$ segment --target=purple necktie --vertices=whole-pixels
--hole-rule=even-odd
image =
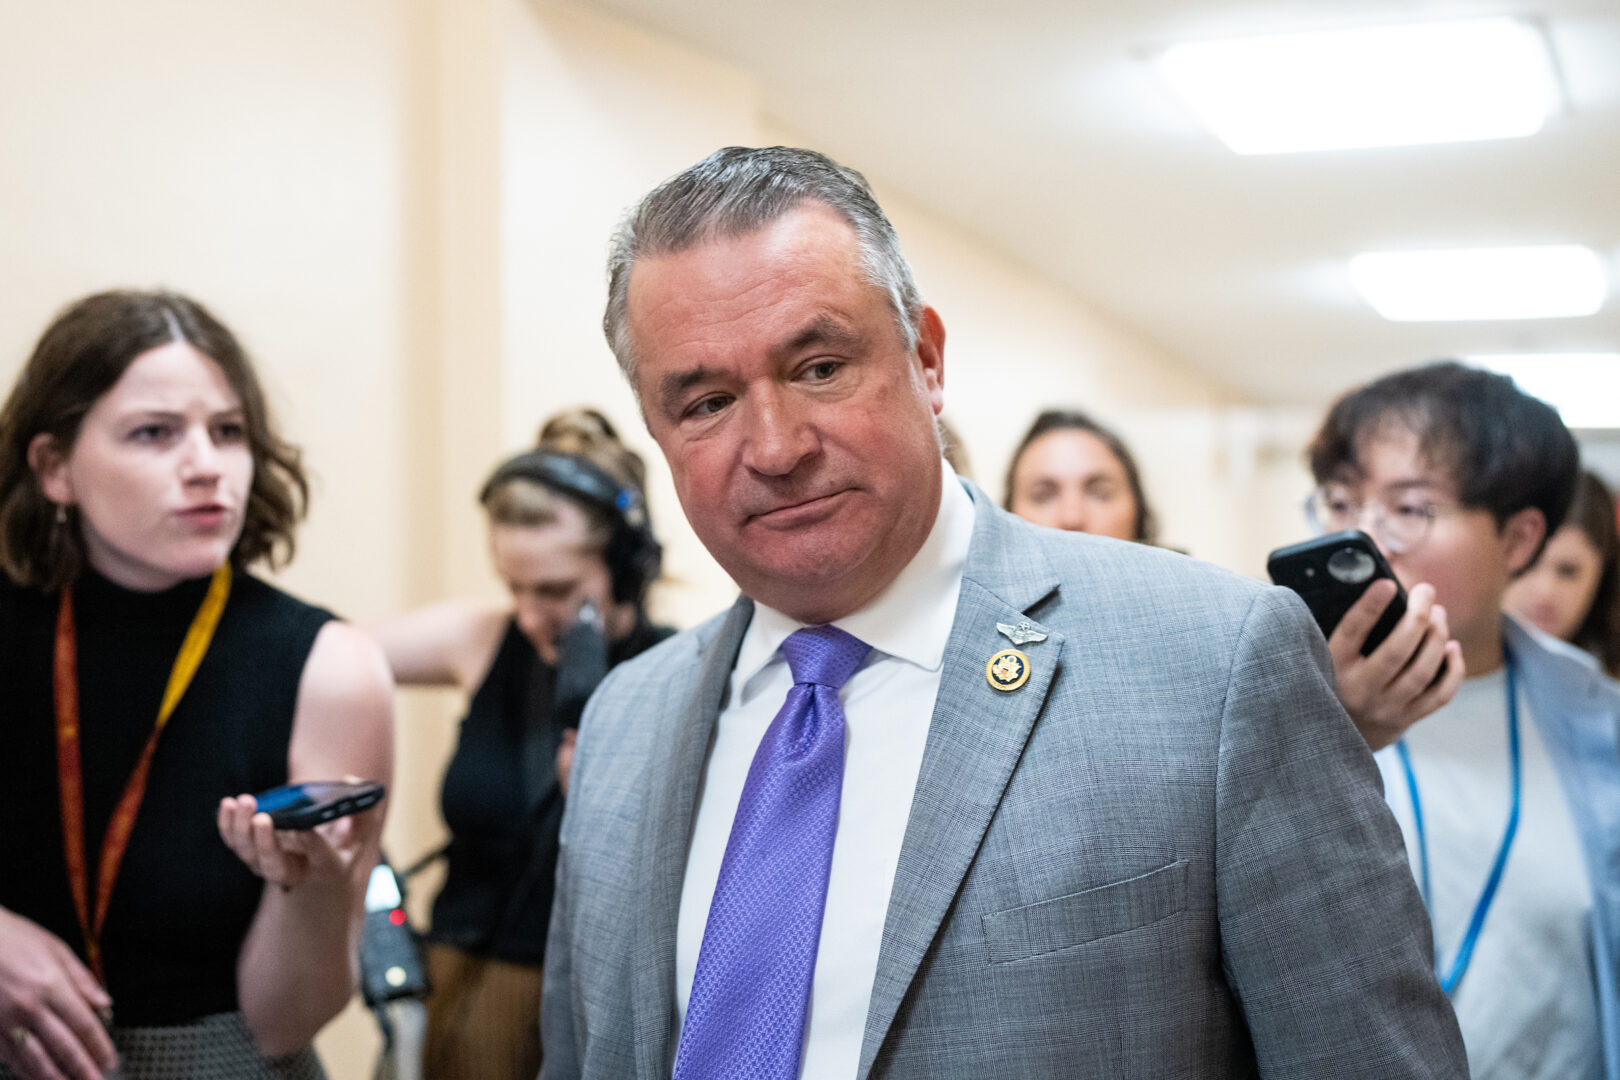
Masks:
[[[821,624],[794,632],[780,646],[795,681],[753,758],[732,827],[707,920],[674,1070],[674,1080],[792,1080],[798,1075],[839,809],[844,764],[845,720],[838,692],[866,657],[871,647],[836,627]]]

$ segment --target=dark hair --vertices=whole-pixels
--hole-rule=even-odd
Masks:
[[[1616,505],[1613,494],[1595,474],[1588,470],[1581,470],[1575,493],[1565,524],[1580,529],[1599,554],[1602,569],[1591,606],[1573,638],[1573,643],[1596,656],[1610,677],[1620,677],[1620,530],[1617,526]]]
[[[308,488],[299,451],[276,435],[261,386],[248,357],[234,336],[198,302],[173,292],[111,291],[88,296],[65,308],[43,333],[0,412],[0,567],[16,584],[53,591],[74,580],[86,558],[76,529],[57,524],[57,507],[46,498],[28,461],[29,443],[41,434],[50,435],[61,454],[71,452],[85,416],[143,352],[174,342],[185,342],[218,364],[241,404],[254,469],[241,533],[229,559],[238,569],[265,558],[275,567],[292,558],[295,526],[307,510]]]
[[[1364,444],[1397,426],[1418,437],[1420,453],[1435,467],[1450,471],[1462,506],[1490,511],[1498,526],[1527,507],[1539,510],[1545,519],[1548,537],[1564,522],[1575,488],[1579,458],[1576,442],[1553,407],[1521,391],[1509,377],[1452,361],[1441,361],[1393,373],[1350,392],[1336,401],[1307,449],[1307,460],[1317,483],[1327,483],[1345,468],[1357,468]]]
[[[1023,455],[1035,440],[1050,432],[1060,430],[1075,430],[1091,434],[1104,444],[1122,465],[1136,509],[1131,538],[1138,542],[1153,544],[1157,538],[1157,520],[1147,500],[1134,457],[1118,435],[1081,411],[1052,409],[1041,412],[1018,444],[1007,469],[1004,490],[1003,509],[1011,510],[1017,469]]]
[[[632,388],[636,392],[634,349],[627,330],[630,274],[636,260],[678,253],[710,240],[737,237],[759,229],[804,204],[817,202],[836,212],[854,230],[867,280],[887,293],[901,337],[908,349],[915,346],[923,304],[892,227],[861,174],[815,151],[788,147],[749,148],[732,146],[720,150],[659,185],[623,218],[612,240],[608,264],[609,296],[603,322],[605,336]]]

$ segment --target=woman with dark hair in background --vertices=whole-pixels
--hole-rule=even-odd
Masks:
[[[1021,440],[1010,464],[1005,483],[1004,508],[1036,524],[1152,544],[1156,541],[1157,523],[1145,496],[1135,459],[1120,438],[1082,412],[1069,410],[1048,410],[1041,413]]]
[[[540,1068],[539,995],[563,802],[574,734],[586,698],[610,667],[648,648],[672,632],[649,623],[644,607],[647,588],[658,575],[661,554],[646,513],[644,464],[599,412],[576,408],[546,421],[535,448],[498,466],[482,490],[494,568],[511,596],[506,603],[447,602],[405,615],[376,631],[400,684],[456,686],[470,697],[457,748],[444,777],[441,809],[450,832],[445,883],[434,904],[429,948],[430,998],[424,1073],[431,1080],[529,1080]]]
[[[1609,677],[1620,677],[1620,537],[1613,494],[1594,473],[1583,469],[1566,522],[1550,538],[1537,562],[1507,589],[1505,608],[1556,638],[1569,642],[1595,656]]]
[[[116,1066],[122,1080],[322,1077],[310,1039],[352,996],[361,907],[383,820],[380,808],[301,832],[276,831],[251,794],[286,783],[357,776],[387,782],[391,763],[391,687],[381,653],[368,637],[245,572],[255,563],[285,561],[308,493],[297,451],[276,435],[251,364],[232,334],[195,301],[167,292],[107,292],[69,306],[42,335],[0,414],[0,702],[0,1077],[96,1079]]]

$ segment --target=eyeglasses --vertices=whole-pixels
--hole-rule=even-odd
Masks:
[[[1440,507],[1416,494],[1405,494],[1389,499],[1381,499],[1363,503],[1351,498],[1343,488],[1331,485],[1319,488],[1310,495],[1305,504],[1305,518],[1317,535],[1361,527],[1392,553],[1404,553],[1421,544],[1428,535],[1434,521],[1444,513]]]

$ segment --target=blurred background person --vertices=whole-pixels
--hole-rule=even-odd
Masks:
[[[539,997],[563,802],[574,734],[585,700],[610,667],[645,650],[672,632],[649,622],[644,606],[648,587],[658,576],[662,551],[647,519],[644,464],[599,411],[576,408],[545,422],[535,449],[509,459],[495,470],[480,493],[494,569],[510,594],[503,604],[450,601],[407,614],[376,630],[400,685],[453,685],[469,696],[457,747],[445,773],[440,804],[450,835],[445,882],[433,905],[428,956],[431,992],[424,1074],[432,1080],[530,1080],[540,1068]]]
[[[287,560],[308,491],[298,451],[278,438],[252,365],[231,332],[190,298],[163,292],[108,292],[70,305],[41,336],[0,414],[0,701],[0,1076],[94,1080],[115,1064],[126,1080],[322,1077],[309,1041],[352,995],[361,904],[383,821],[380,808],[301,832],[276,831],[249,794],[297,780],[390,779],[391,690],[384,660],[370,638],[245,572]]]
[[[1620,677],[1620,537],[1613,494],[1593,472],[1583,469],[1566,523],[1554,533],[1534,566],[1511,585],[1506,594],[1506,609],[1556,638],[1571,643],[1595,656],[1609,677]]]
[[[1152,544],[1157,540],[1157,521],[1144,493],[1135,458],[1117,435],[1080,411],[1048,409],[1039,414],[1018,445],[1008,469],[1005,485],[1003,507],[1038,525]]]
[[[1521,391],[1507,377],[1447,361],[1394,373],[1344,395],[1329,411],[1309,449],[1324,531],[1360,527],[1373,537],[1411,599],[1408,616],[1366,660],[1373,661],[1401,635],[1406,643],[1394,651],[1408,689],[1422,696],[1444,660],[1442,682],[1468,676],[1449,701],[1412,724],[1376,758],[1433,926],[1436,974],[1454,1004],[1473,1075],[1518,1080],[1601,1077],[1620,1063],[1620,967],[1620,834],[1612,827],[1620,796],[1620,687],[1501,614],[1508,583],[1532,564],[1565,519],[1578,474],[1577,444],[1553,408]],[[1394,595],[1389,583],[1379,609]]]

